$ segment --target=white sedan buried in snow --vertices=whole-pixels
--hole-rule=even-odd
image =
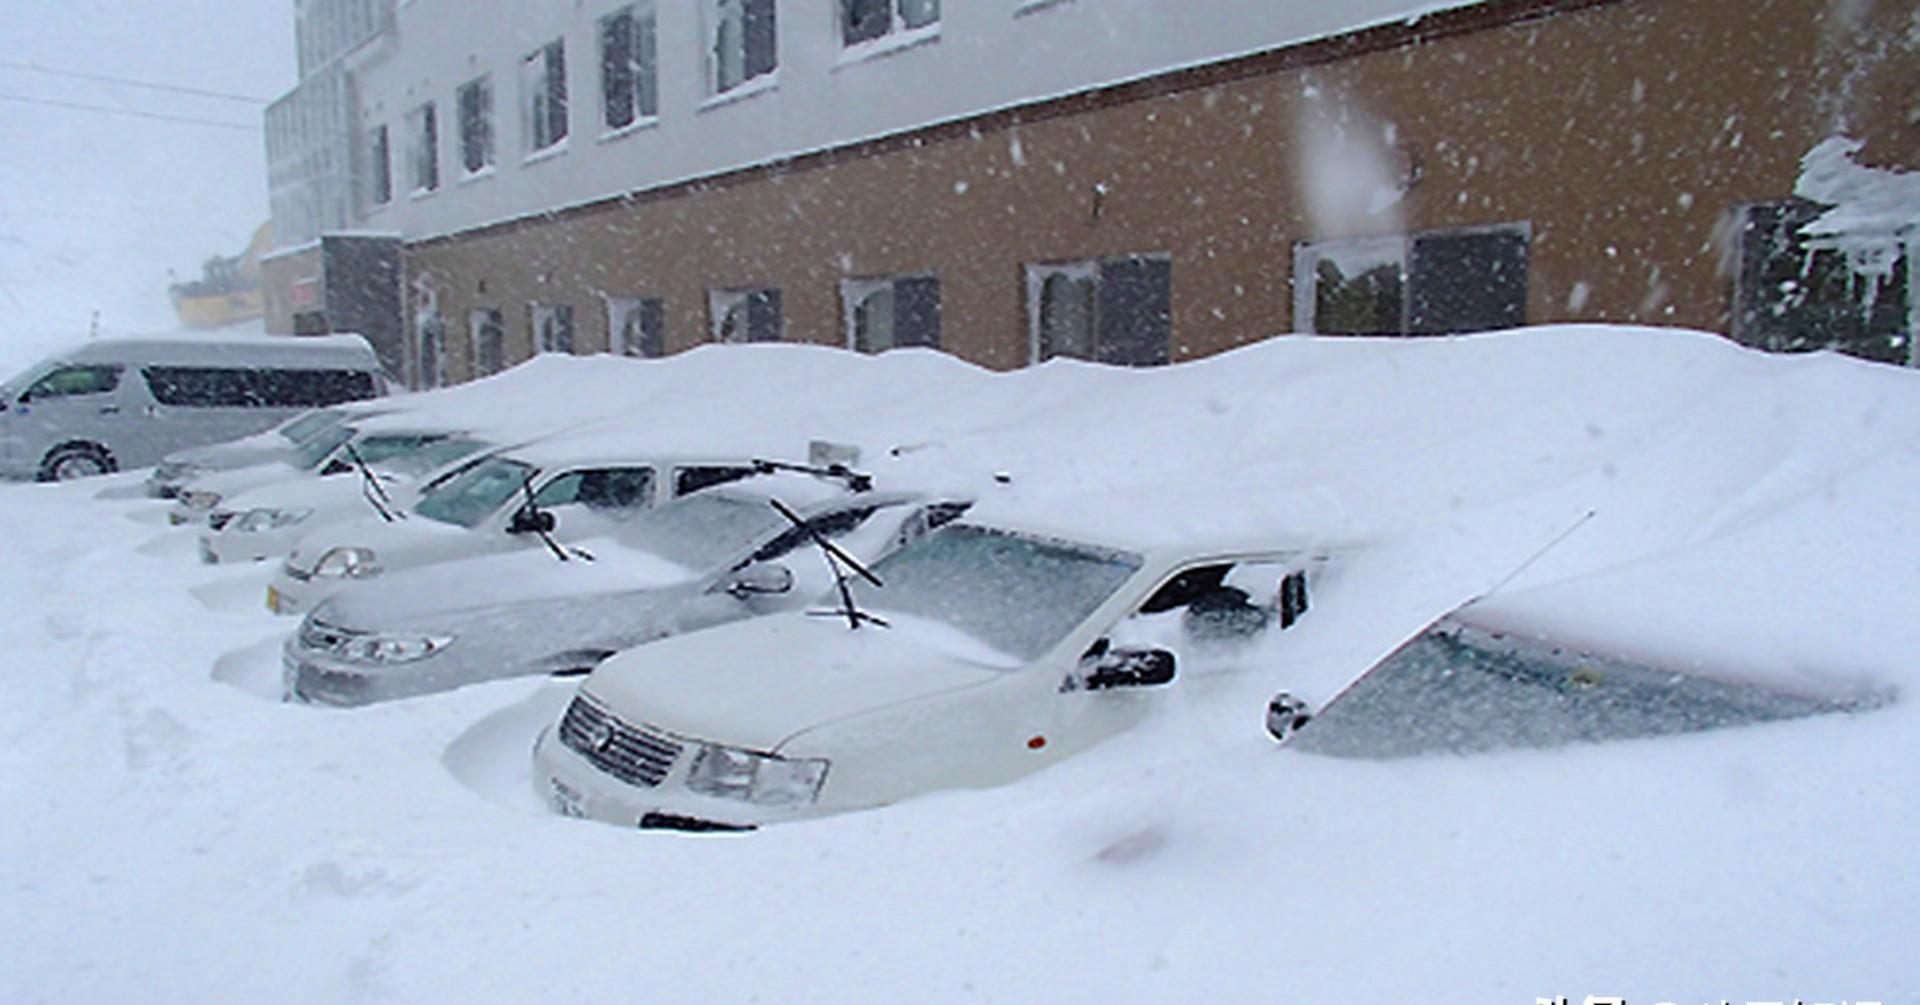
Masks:
[[[779,498],[811,529],[854,555],[869,558],[917,537],[961,507],[902,493],[854,492],[822,485],[795,485],[792,476],[774,476],[712,488],[637,517],[613,535],[588,541],[598,559],[588,562],[527,551],[436,565],[350,586],[318,605],[284,647],[284,692],[289,699],[323,704],[357,705],[439,691],[499,678],[542,673],[584,673],[616,651],[675,634],[806,605],[833,581],[827,561],[813,547],[812,536],[775,511],[769,500]]]
[[[333,442],[344,440],[344,434],[335,433],[357,414],[369,416],[382,413],[377,407],[352,407],[334,406],[306,411],[271,430],[238,440],[182,450],[167,455],[152,471],[145,484],[149,496],[162,499],[174,499],[188,482],[216,472],[273,463],[289,464],[303,451],[336,436]]]
[[[281,614],[303,613],[344,584],[423,565],[522,549],[564,549],[568,543],[604,533],[649,507],[707,487],[753,474],[751,460],[644,458],[628,453],[610,453],[600,439],[571,440],[564,438],[533,443],[495,454],[436,484],[409,509],[395,511],[393,520],[371,515],[307,534],[281,553],[288,555],[267,590],[267,608]]]
[[[589,675],[564,716],[535,743],[535,780],[539,795],[559,812],[642,828],[725,829],[877,806],[936,789],[1002,785],[1087,748],[1140,722],[1179,685],[1180,662],[1228,658],[1260,636],[1290,624],[1305,611],[1310,554],[1297,550],[1167,548],[1139,553],[1032,532],[955,522],[873,566],[880,585],[857,583],[850,611],[769,617],[666,640],[617,655]]]
[[[201,474],[178,485],[168,515],[170,525],[205,524],[215,511],[232,512],[231,506],[221,505],[238,496],[266,486],[358,473],[354,458],[374,466],[393,456],[414,450],[426,443],[452,435],[449,429],[362,428],[357,420],[329,427],[282,459]]]
[[[443,432],[393,432],[364,437],[353,444],[354,456],[336,455],[321,470],[322,477],[293,479],[255,488],[223,500],[207,517],[206,527],[199,532],[199,554],[206,563],[257,561],[285,554],[302,536],[329,525],[409,506],[427,484],[499,445],[472,436]]]

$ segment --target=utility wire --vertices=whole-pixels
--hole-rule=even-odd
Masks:
[[[0,68],[39,73],[54,76],[102,82],[134,87],[258,105],[268,104],[268,100],[246,95],[200,89],[83,72],[53,69],[28,63],[0,60]]]
[[[158,120],[193,124],[245,131],[258,131],[260,127],[255,125],[110,107],[0,93],[0,101],[9,101],[110,114],[138,117]]]

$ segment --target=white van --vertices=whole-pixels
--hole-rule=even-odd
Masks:
[[[171,451],[256,434],[305,409],[380,395],[387,384],[369,343],[356,334],[309,337],[137,338],[92,341],[43,361],[0,384],[0,477],[62,480],[151,465]]]

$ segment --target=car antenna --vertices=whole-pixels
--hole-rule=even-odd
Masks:
[[[837,611],[809,613],[842,614],[847,618],[850,630],[856,630],[864,623],[872,623],[884,627],[890,627],[888,622],[879,616],[862,611],[857,607],[849,586],[849,569],[877,587],[883,587],[882,581],[858,560],[827,538],[776,497],[768,500],[778,512],[806,534],[821,550],[834,577],[836,589],[841,601],[841,608]]]
[[[391,498],[359,453],[351,442],[344,445],[345,451],[356,467],[362,479],[362,493],[369,503],[385,522],[395,522],[397,518]]]
[[[533,530],[559,561],[565,562],[570,560],[569,552],[588,562],[594,561],[594,556],[583,549],[564,547],[555,540],[548,529],[539,518],[544,512],[537,503],[532,488],[533,475],[529,474],[522,482],[522,488],[527,500],[525,510],[533,516]]]

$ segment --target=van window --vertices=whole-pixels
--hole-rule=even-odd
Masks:
[[[107,393],[113,391],[118,385],[122,368],[117,366],[66,366],[52,371],[34,383],[21,398],[26,399],[43,399],[68,396]]]
[[[685,495],[713,486],[750,477],[757,472],[750,466],[717,466],[693,466],[678,468],[674,477],[676,497]]]
[[[141,371],[155,400],[162,404],[189,407],[315,407],[374,396],[375,390],[373,374],[363,371],[152,366]]]

